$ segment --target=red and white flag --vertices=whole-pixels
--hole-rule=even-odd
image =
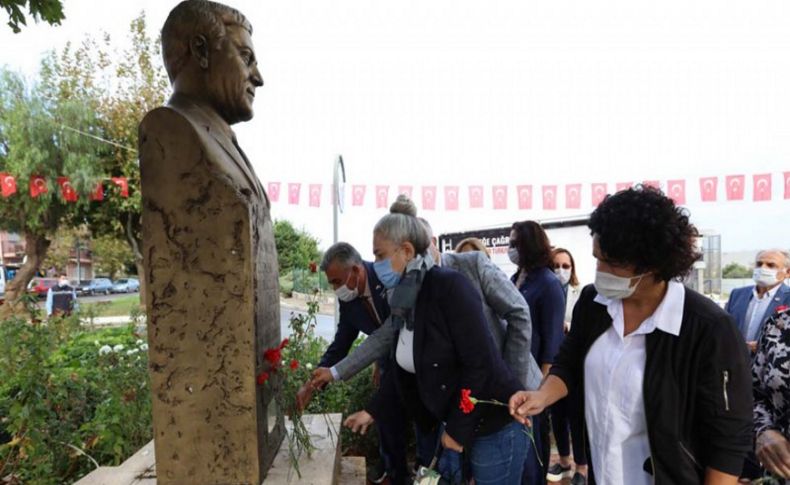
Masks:
[[[786,199],[790,199],[790,172],[784,172],[784,198]]]
[[[753,201],[770,201],[772,197],[771,174],[767,173],[768,174],[757,174],[753,175]]]
[[[483,208],[483,186],[479,185],[475,185],[473,186],[469,186],[469,200],[470,208]]]
[[[376,206],[378,209],[387,208],[388,204],[388,197],[389,185],[376,185]]]
[[[322,184],[309,184],[309,207],[320,207],[321,199]]]
[[[300,200],[300,195],[301,183],[288,183],[288,203],[292,205],[298,205]]]
[[[90,193],[90,200],[95,201],[104,201],[104,188],[103,183],[101,180],[96,183],[94,190]]]
[[[643,186],[655,188],[660,190],[660,182],[657,180],[646,180],[642,182]]]
[[[556,210],[556,199],[557,185],[545,185],[542,187],[543,195],[543,210]]]
[[[111,182],[120,188],[120,193],[121,197],[125,198],[129,198],[129,192],[128,181],[126,177],[112,177]]]
[[[591,186],[591,202],[593,207],[597,207],[603,201],[607,194],[607,183],[593,183]]]
[[[11,174],[7,173],[0,173],[0,193],[4,197],[9,197],[14,194],[17,190],[16,180]]]
[[[445,210],[452,211],[458,210],[459,206],[458,194],[459,194],[459,186],[444,186],[444,194]]]
[[[517,185],[518,205],[519,210],[527,210],[532,209],[532,185]]]
[[[364,200],[366,192],[366,185],[352,185],[352,206],[360,206],[364,205]]]
[[[280,182],[268,182],[268,193],[269,199],[273,202],[278,202],[280,193],[280,186],[281,186]]]
[[[717,195],[718,177],[701,177],[699,181],[700,185],[701,200],[704,202],[715,202],[717,199]]]
[[[565,189],[566,209],[579,209],[581,204],[581,184],[566,184]]]
[[[30,195],[32,198],[36,198],[43,194],[48,192],[48,189],[45,178],[42,176],[35,175],[30,177],[29,188]]]
[[[495,185],[492,187],[493,207],[494,209],[499,210],[507,209],[507,194],[508,190],[506,185]]]
[[[422,208],[425,210],[435,210],[436,186],[422,186]]]
[[[620,192],[621,191],[630,189],[633,185],[633,183],[631,182],[618,182],[620,183],[616,183],[616,192]]]
[[[726,194],[728,200],[743,200],[744,196],[745,175],[732,175],[726,177]]]
[[[61,189],[61,194],[63,198],[66,202],[77,202],[78,196],[76,191],[71,184],[68,177],[58,177],[57,182]]]
[[[409,185],[401,185],[399,186],[398,187],[398,195],[402,194],[408,196],[411,200],[413,197],[413,186]]]
[[[674,201],[676,205],[683,205],[686,203],[685,192],[685,180],[680,179],[676,180],[667,180],[667,195]]]

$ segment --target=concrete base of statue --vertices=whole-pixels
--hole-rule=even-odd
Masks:
[[[310,458],[305,456],[299,459],[300,478],[291,466],[290,462],[287,438],[283,442],[264,481],[266,485],[296,484],[315,485],[365,485],[365,461],[363,457],[341,457],[340,432],[342,421],[342,414],[329,414],[327,415],[305,415],[302,419],[310,435],[315,449]],[[155,442],[151,441],[118,467],[100,467],[79,481],[74,485],[157,485],[154,446]],[[291,422],[286,420],[286,426],[290,433]]]

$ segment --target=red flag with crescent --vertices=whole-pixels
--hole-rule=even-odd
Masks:
[[[2,196],[7,198],[16,193],[17,189],[16,180],[11,174],[7,173],[0,173],[0,192]]]
[[[579,209],[581,204],[581,184],[566,184],[565,189],[566,209]]]
[[[495,185],[492,187],[493,205],[493,209],[500,210],[507,209],[507,185]]]
[[[128,181],[126,177],[112,177],[111,182],[120,188],[120,195],[124,198],[128,198],[129,194]]]
[[[646,180],[642,182],[643,186],[655,188],[660,190],[660,182],[657,180]]]
[[[618,182],[620,183],[616,183],[616,192],[620,192],[621,191],[630,189],[633,185],[633,183],[631,182]]]
[[[380,209],[387,208],[388,204],[388,197],[389,185],[376,185],[376,207]]]
[[[726,177],[726,192],[728,200],[743,200],[744,194],[745,175],[732,175]]]
[[[703,177],[699,179],[700,186],[701,200],[704,202],[715,202],[717,199],[717,193],[718,177]]]
[[[770,201],[772,197],[771,176],[770,172],[765,174],[757,174],[753,175],[753,201]]]
[[[473,186],[469,186],[469,198],[470,208],[483,208],[483,186],[479,185],[475,185]]]
[[[557,185],[545,185],[542,187],[543,203],[543,210],[556,210],[556,199]]]
[[[360,206],[364,205],[364,200],[366,192],[366,185],[353,185],[352,190],[352,206]]]
[[[676,205],[683,205],[686,203],[685,192],[685,180],[667,180],[667,195],[674,201]]]
[[[521,210],[527,210],[532,209],[532,185],[517,185],[518,207]]]
[[[435,210],[435,204],[436,186],[422,186],[422,208],[425,210]]]
[[[452,211],[458,210],[459,206],[458,196],[459,188],[458,186],[444,186],[444,192],[445,210]]]
[[[43,194],[48,192],[48,189],[45,178],[43,176],[35,175],[30,177],[29,188],[31,198],[36,198]]]
[[[603,201],[607,194],[607,183],[593,183],[591,186],[591,202],[593,207],[597,207]]]
[[[104,201],[104,189],[102,180],[96,183],[95,189],[91,192],[90,196],[90,200],[95,201]]]
[[[61,189],[61,193],[63,198],[66,202],[77,202],[78,198],[76,191],[71,184],[68,177],[58,177],[57,182]]]
[[[790,172],[784,172],[784,198],[786,199],[790,199]]]
[[[278,202],[280,193],[280,186],[281,186],[280,182],[268,182],[268,193],[269,199],[273,202]]]
[[[309,184],[309,207],[320,207],[320,203],[322,187],[322,184]]]
[[[402,186],[398,186],[398,194],[400,195],[402,194],[407,196],[411,199],[413,195],[413,187],[410,185],[400,185]]]
[[[301,183],[288,183],[288,200],[289,204],[294,205],[298,205],[299,203],[300,195]]]

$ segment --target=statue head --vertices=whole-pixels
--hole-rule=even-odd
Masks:
[[[250,120],[253,115],[253,102],[256,88],[264,84],[259,72],[251,38],[252,27],[248,20],[238,11],[225,5],[206,0],[186,0],[177,5],[170,13],[162,29],[162,46],[164,62],[170,81],[176,93],[182,93],[205,101],[229,124]]]

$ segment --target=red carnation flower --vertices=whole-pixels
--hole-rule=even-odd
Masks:
[[[270,348],[265,351],[263,356],[266,361],[270,364],[272,368],[276,368],[280,365],[281,359],[281,348]]]
[[[317,264],[314,262],[310,262],[309,264],[309,268],[311,273],[316,273],[317,271]]]
[[[461,389],[461,400],[459,406],[463,413],[467,414],[471,413],[474,409],[476,400],[471,396],[471,389]]]
[[[789,309],[790,309],[790,306],[786,305],[781,305],[776,308],[776,313],[780,313]]]
[[[299,366],[299,364],[298,360],[294,359],[290,362],[290,367],[292,370],[296,370]]]
[[[281,350],[289,344],[289,340],[290,339],[286,338],[284,339],[283,339],[278,348]]]
[[[270,375],[266,372],[262,372],[257,376],[256,380],[258,385],[262,385],[268,380],[269,376]]]

